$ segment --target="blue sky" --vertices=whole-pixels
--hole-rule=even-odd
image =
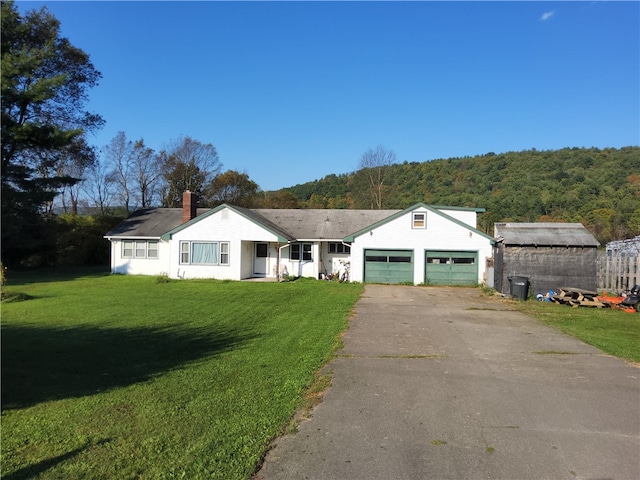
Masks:
[[[545,150],[566,147],[619,147],[640,144],[640,2],[77,2],[16,2],[21,11],[45,5],[61,22],[62,35],[89,54],[103,77],[99,86],[90,91],[89,109],[103,116],[107,124],[90,142],[102,148],[120,131],[158,151],[183,134],[217,147],[223,169],[244,171],[266,191],[356,170],[363,151],[381,144],[395,151],[398,161],[420,162],[434,159],[532,149]]]

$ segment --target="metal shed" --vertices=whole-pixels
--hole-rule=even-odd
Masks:
[[[494,262],[495,260],[494,287],[502,293],[510,293],[509,277],[523,276],[529,278],[530,284],[529,293],[543,293],[563,287],[570,287],[594,291],[597,287],[597,247],[601,244],[579,223],[495,223]]]

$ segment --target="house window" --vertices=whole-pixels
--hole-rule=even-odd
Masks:
[[[128,240],[124,240],[122,243],[122,257],[125,258],[133,258],[133,243],[135,242]]]
[[[135,257],[138,258],[145,258],[146,256],[146,241],[135,241]]]
[[[426,213],[422,213],[414,212],[412,217],[413,227],[415,229],[425,229],[426,227]]]
[[[229,242],[180,242],[180,264],[205,265],[229,265]]]
[[[191,247],[191,264],[199,264],[212,265],[218,263],[218,243],[208,242],[192,242]]]
[[[181,242],[180,245],[180,263],[183,264],[189,264],[190,262],[190,247],[189,242]]]
[[[312,244],[308,243],[304,243],[302,244],[292,244],[290,254],[290,260],[298,260],[302,259],[304,261],[311,261],[312,257],[311,253],[312,251]]]
[[[220,245],[220,264],[223,265],[229,265],[229,243],[225,242],[221,242]]]
[[[158,259],[158,241],[132,240],[124,240],[122,243],[122,258],[143,258]]]
[[[342,243],[336,242],[330,242],[329,245],[329,253],[350,253],[350,246]]]
[[[156,259],[158,258],[158,242],[156,241],[151,241],[147,242],[147,258],[151,258]]]

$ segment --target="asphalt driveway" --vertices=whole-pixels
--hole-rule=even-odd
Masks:
[[[339,357],[328,366],[333,372],[333,384],[310,419],[300,424],[297,434],[278,439],[257,476],[257,480],[292,479],[370,480],[413,479],[592,479],[640,480],[640,369],[541,324],[528,316],[509,310],[508,304],[482,295],[475,289],[368,285],[356,308]]]

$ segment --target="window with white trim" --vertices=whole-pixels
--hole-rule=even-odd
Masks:
[[[158,259],[158,241],[146,240],[122,240],[122,248],[121,252],[122,258],[139,258]]]
[[[350,253],[351,249],[350,245],[346,245],[342,243],[338,242],[330,242],[329,245],[329,253]]]
[[[183,264],[189,264],[190,262],[190,246],[189,242],[181,242],[180,245],[180,263]]]
[[[417,229],[426,229],[426,213],[422,212],[414,212],[412,215],[412,228]]]
[[[135,241],[135,257],[138,258],[146,258],[146,246],[147,242],[145,241]]]
[[[147,244],[147,258],[153,259],[157,259],[158,257],[158,242],[150,241]]]
[[[180,264],[203,265],[229,265],[229,242],[216,242],[184,241],[180,243]]]
[[[129,240],[125,240],[123,241],[122,242],[122,258],[133,258],[133,248],[134,242]]]
[[[308,243],[303,243],[301,244],[291,244],[290,251],[290,260],[295,260],[312,261],[312,244]]]
[[[220,264],[223,265],[228,265],[229,263],[229,243],[224,242],[220,242]]]

